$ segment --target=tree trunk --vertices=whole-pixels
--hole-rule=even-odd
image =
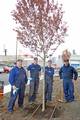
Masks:
[[[45,54],[44,52],[44,56],[43,65],[43,77],[44,75],[43,80],[43,98],[42,101],[43,99],[42,104],[42,112],[45,111]]]

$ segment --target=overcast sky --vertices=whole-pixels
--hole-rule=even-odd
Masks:
[[[63,44],[59,47],[55,53],[55,55],[61,54],[62,51],[66,48],[70,50],[71,52],[74,48],[79,55],[80,53],[80,46],[79,42],[80,38],[80,0],[57,0],[60,2],[58,3],[63,3],[63,9],[65,12],[64,17],[65,21],[67,21],[69,27],[68,30],[68,34],[69,36],[65,38],[65,44]],[[0,54],[4,54],[4,48],[8,49],[8,54],[13,54],[17,53],[15,52],[16,46],[15,48],[16,44],[16,33],[12,30],[14,27],[14,21],[12,19],[11,12],[10,14],[11,10],[15,9],[15,6],[16,0],[1,0],[0,3]],[[23,47],[19,44],[18,50],[20,54],[21,51],[25,51]],[[28,51],[27,49],[26,52]]]

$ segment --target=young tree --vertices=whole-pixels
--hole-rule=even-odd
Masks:
[[[60,5],[52,0],[17,0],[16,9],[12,11],[12,15],[14,20],[15,20],[17,25],[15,29],[15,30],[17,33],[17,38],[23,46],[28,47],[29,47],[31,51],[35,53],[35,55],[39,56],[43,61],[44,71],[43,89],[43,104],[42,111],[46,110],[45,109],[45,64],[46,58],[53,54],[60,44],[64,42],[64,38],[66,34],[67,31],[66,22],[63,21],[63,17],[62,4]]]

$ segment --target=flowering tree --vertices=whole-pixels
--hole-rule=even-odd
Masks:
[[[66,34],[67,31],[66,22],[63,21],[63,16],[62,5],[60,5],[51,0],[17,0],[16,9],[12,11],[12,15],[14,20],[15,20],[17,25],[15,29],[15,30],[17,33],[17,38],[23,46],[28,47],[29,47],[32,52],[36,55],[40,57],[43,61],[44,71],[44,78],[45,76],[45,64],[46,58],[53,54],[60,44],[64,42],[64,38]],[[43,107],[42,109],[44,112],[45,108],[45,80],[43,80]]]

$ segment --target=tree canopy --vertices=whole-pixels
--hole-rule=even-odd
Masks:
[[[16,9],[12,11],[12,15],[14,20],[15,20],[16,24],[17,24],[15,30],[17,33],[17,38],[23,46],[28,47],[29,47],[31,51],[42,58],[44,58],[43,56],[45,53],[45,57],[47,57],[50,55],[48,54],[53,54],[60,44],[64,42],[64,38],[66,34],[67,30],[66,22],[63,21],[63,16],[64,12],[62,10],[62,4],[55,3],[53,0],[17,0],[16,7]]]

